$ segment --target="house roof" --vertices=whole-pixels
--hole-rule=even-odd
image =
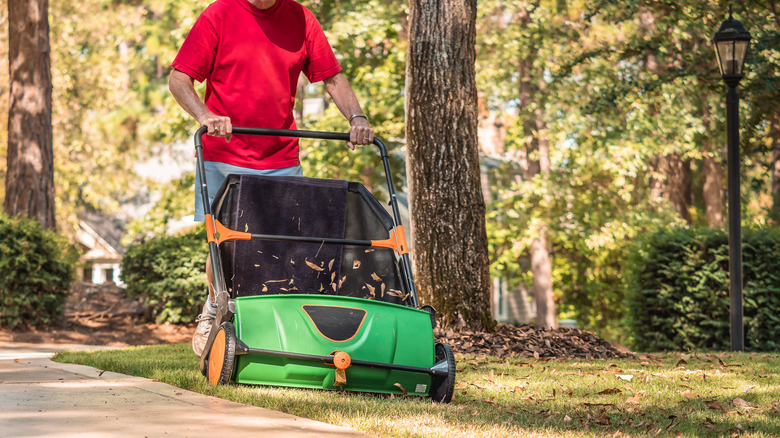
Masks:
[[[124,232],[125,223],[119,219],[106,216],[93,212],[83,212],[80,216],[82,228],[109,250],[120,255],[124,254],[125,248],[121,245],[120,240]]]

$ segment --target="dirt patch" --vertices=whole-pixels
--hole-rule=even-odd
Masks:
[[[149,320],[147,309],[139,302],[128,298],[122,289],[112,284],[97,285],[88,283],[72,283],[70,294],[65,304],[65,316],[59,324],[45,329],[21,331],[0,330],[0,340],[5,341],[35,343],[76,344],[120,346],[146,345],[189,342],[194,331],[194,325],[155,324]]]

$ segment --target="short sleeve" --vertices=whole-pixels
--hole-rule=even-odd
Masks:
[[[319,23],[312,13],[306,10],[306,38],[307,60],[303,70],[309,81],[313,83],[321,81],[341,72],[341,67]]]
[[[174,68],[187,74],[196,80],[202,82],[207,79],[213,67],[219,39],[219,35],[215,24],[217,17],[215,13],[216,8],[208,7],[200,16],[191,29],[172,64]]]

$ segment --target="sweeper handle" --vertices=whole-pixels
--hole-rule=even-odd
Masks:
[[[232,134],[243,134],[268,136],[302,138],[349,141],[351,136],[347,133],[342,133],[315,131],[239,127],[232,127]],[[387,187],[396,227],[402,227],[401,219],[397,201],[397,197],[393,185],[387,149],[383,141],[375,136],[373,143],[379,150],[386,178]],[[205,178],[205,169],[203,157],[203,149],[202,138],[208,131],[208,126],[201,126],[195,133],[194,139],[198,164],[197,170],[202,177],[201,182],[201,192],[205,214],[207,218],[212,217],[211,205],[208,201],[208,196]],[[419,307],[418,300],[412,277],[411,263],[408,252],[400,255],[407,275],[413,307]],[[213,265],[219,260],[212,260]],[[210,251],[213,255],[216,251]],[[206,224],[213,227],[213,224]]]

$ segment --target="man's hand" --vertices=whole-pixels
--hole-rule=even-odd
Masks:
[[[230,118],[225,116],[218,116],[210,112],[203,117],[204,118],[198,120],[201,125],[208,127],[208,134],[214,136],[221,137],[225,137],[227,142],[230,142],[232,135],[232,126]]]
[[[194,79],[185,73],[175,69],[173,69],[170,75],[169,82],[169,88],[174,97],[183,109],[196,119],[200,125],[208,126],[208,135],[224,137],[229,142],[232,135],[232,125],[229,117],[214,115],[207,107],[197,94],[194,88]]]
[[[373,143],[374,136],[373,129],[367,119],[363,117],[356,117],[353,118],[349,132],[350,136],[350,141],[347,142],[347,146],[352,150],[355,150],[355,145],[365,145]]]
[[[350,140],[346,142],[347,146],[354,151],[356,145],[362,145],[371,144],[374,138],[374,134],[368,119],[362,116],[355,117],[354,115],[363,113],[359,103],[348,81],[340,72],[323,81],[325,86],[326,90],[340,111],[350,122]]]

